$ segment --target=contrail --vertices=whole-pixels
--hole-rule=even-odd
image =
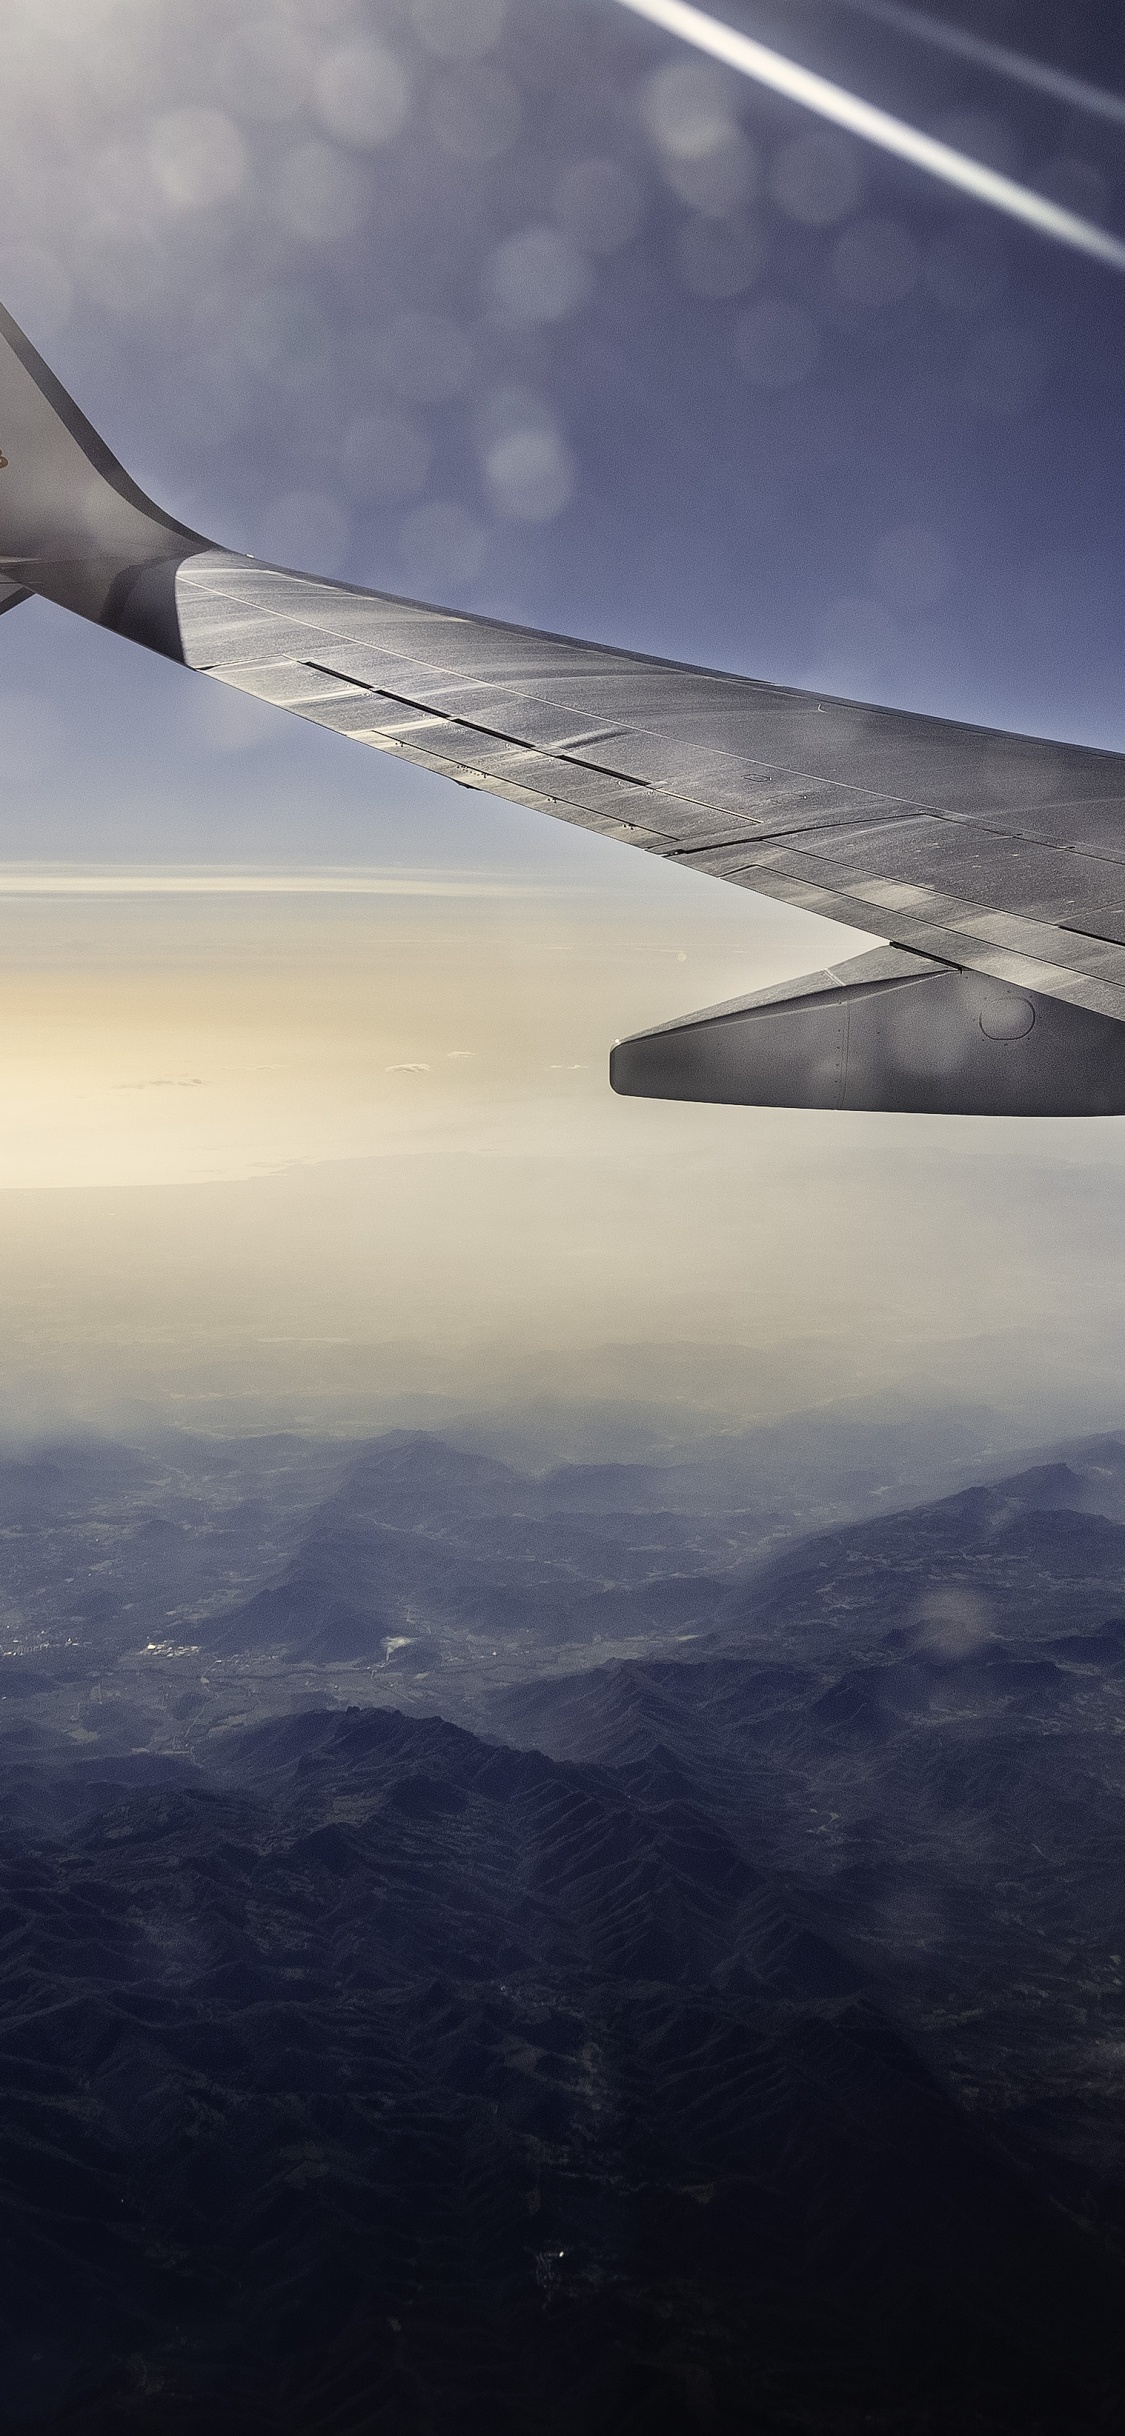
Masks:
[[[1120,126],[1125,126],[1125,97],[972,33],[933,18],[914,8],[897,5],[895,0],[840,0],[840,4],[897,32],[967,60],[1006,79],[1042,93],[1068,107],[1076,108]]]
[[[619,4],[737,71],[962,192],[1037,231],[1119,271],[1125,271],[1125,241],[1027,187],[886,112],[683,0],[619,0]]]

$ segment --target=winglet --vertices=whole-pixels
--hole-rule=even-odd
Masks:
[[[175,573],[184,560],[213,545],[155,505],[135,484],[7,312],[0,305],[0,612],[33,591],[178,661],[184,658],[175,601]]]

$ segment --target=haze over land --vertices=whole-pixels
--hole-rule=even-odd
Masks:
[[[544,1402],[668,1408],[659,1431],[725,1429],[863,1394],[987,1403],[1022,1426],[1030,1398],[1040,1433],[1114,1417],[1124,1312],[1118,1255],[1122,1141],[1116,1126],[889,1119],[680,1107],[613,1100],[605,1073],[613,1033],[730,993],[752,948],[760,978],[824,955],[823,925],[644,864],[636,884],[607,849],[611,886],[562,868],[550,886],[525,861],[495,875],[361,871],[347,888],[323,872],[307,893],[205,891],[199,875],[169,892],[111,875],[99,890],[0,894],[0,1315],[5,1343],[0,1428],[153,1425],[363,1428]]]

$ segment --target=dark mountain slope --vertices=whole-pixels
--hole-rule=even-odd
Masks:
[[[1041,1633],[1074,1631],[1125,1608],[1125,1516],[1119,1516],[1120,1483],[1102,1467],[1071,1462],[1036,1467],[990,1487],[975,1487],[930,1505],[818,1535],[779,1555],[731,1607],[725,1622],[761,1633],[846,1633],[852,1651],[891,1626],[930,1623],[930,1639],[953,1649],[1013,1624],[1024,1640]],[[946,1631],[937,1606],[943,1595],[952,1597]],[[958,1597],[968,1601],[958,1619]]]
[[[1121,1496],[1120,1446],[1117,1441],[908,1513],[821,1535],[777,1559],[733,1605],[706,1661],[646,1660],[508,1688],[491,1697],[493,1730],[574,1761],[680,1767],[731,1834],[817,1895],[820,1925],[869,1971],[902,2024],[957,2091],[999,2124],[1016,2125],[1056,2156],[1125,2185],[1125,1524],[1097,1510]]]
[[[623,1776],[486,1744],[443,1724],[372,1711],[298,1719],[243,1735],[211,1778],[104,1788],[104,1804],[75,1819],[59,1761],[44,1761],[43,1825],[5,1831],[0,1922],[4,2426],[76,2436],[216,2430],[247,2436],[451,2436],[707,2430],[1111,2430],[1125,2275],[1114,2246],[1037,2188],[1022,2157],[973,2127],[861,1991],[854,1971],[663,1765]]]

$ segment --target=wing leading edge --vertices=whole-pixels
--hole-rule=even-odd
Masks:
[[[863,957],[812,990],[830,1031],[846,998],[849,1079],[842,1100],[818,1097],[799,1056],[762,1066],[764,1036],[780,1037],[776,1000],[767,1023],[715,1009],[707,1054],[697,1017],[690,1089],[666,1052],[614,1056],[615,1087],[695,1098],[1022,1113],[1125,1112],[1125,756],[825,697],[588,644],[284,570],[221,549],[166,514],[138,490],[8,316],[0,315],[0,611],[37,592],[230,686],[451,777],[874,934],[897,949],[910,990],[874,985]],[[809,1037],[811,992],[797,990],[790,1022]],[[943,974],[978,976],[977,992],[935,987]],[[1010,1016],[984,1019],[1012,994]]]

